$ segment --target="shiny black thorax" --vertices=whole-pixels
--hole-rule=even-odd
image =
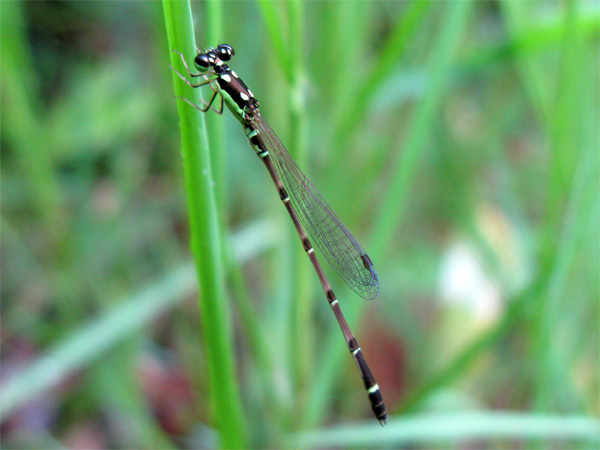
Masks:
[[[258,110],[259,103],[246,85],[228,65],[224,64],[213,66],[214,71],[217,76],[216,80],[220,92],[227,106],[238,119],[244,122],[248,119],[248,115]]]

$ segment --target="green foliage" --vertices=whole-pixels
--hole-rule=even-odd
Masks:
[[[256,2],[212,0],[193,4],[193,15],[182,2],[142,2],[1,2],[1,111],[2,379],[0,401],[4,447],[89,446],[99,448],[375,447],[598,448],[600,287],[599,60],[600,15],[597,6],[587,2]],[[326,267],[336,293],[381,388],[392,419],[382,430],[376,422],[335,322],[272,184],[232,115],[201,114],[174,95],[199,103],[211,89],[190,89],[168,67],[186,73],[173,47],[193,61],[194,47],[207,48],[223,41],[237,50],[231,64],[261,102],[261,110],[305,171],[370,254],[380,274],[380,297],[369,303],[360,300]]]
[[[245,446],[245,425],[242,416],[237,377],[235,373],[232,338],[231,314],[226,295],[225,276],[223,264],[223,248],[217,212],[217,197],[213,185],[211,161],[208,146],[208,137],[204,127],[203,117],[195,112],[182,98],[186,94],[185,83],[173,71],[174,89],[179,100],[178,104],[182,145],[182,155],[185,177],[190,228],[191,248],[196,264],[200,289],[199,296],[199,305],[202,322],[204,347],[209,378],[210,411],[211,417],[220,433],[219,445],[224,448],[240,448]],[[192,59],[195,50],[191,8],[188,2],[163,0],[169,46]],[[177,67],[181,74],[185,66],[177,53],[171,52],[171,67]],[[187,100],[200,105],[198,90]]]

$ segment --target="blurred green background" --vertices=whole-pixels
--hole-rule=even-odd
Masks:
[[[3,448],[211,448],[233,442],[246,447],[525,448],[597,448],[600,444],[599,403],[599,207],[599,11],[598,2],[316,2],[193,2],[197,47],[228,43],[237,50],[231,65],[260,100],[262,112],[311,179],[370,254],[379,272],[381,288],[378,299],[367,303],[351,292],[329,267],[324,267],[383,393],[391,418],[384,429],[373,418],[362,384],[331,312],[266,171],[248,144],[239,123],[229,114],[208,114],[213,182],[220,213],[226,298],[220,299],[230,320],[235,380],[241,405],[240,432],[231,442],[215,416],[227,417],[226,405],[217,405],[207,372],[208,343],[201,327],[197,278],[192,258],[177,109],[161,2],[1,2],[2,281],[0,418]]]

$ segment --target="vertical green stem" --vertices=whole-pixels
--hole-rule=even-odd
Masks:
[[[295,299],[292,310],[292,325],[291,346],[290,350],[294,356],[292,363],[296,396],[296,402],[299,417],[303,408],[304,394],[308,377],[311,358],[311,338],[314,334],[311,324],[310,316],[311,302],[311,283],[305,281],[310,278],[312,268],[308,262],[304,251],[296,244],[294,263],[295,270],[294,285]],[[289,43],[289,56],[288,60],[290,64],[289,94],[290,128],[290,145],[293,150],[294,157],[300,165],[306,167],[307,161],[307,123],[305,97],[306,74],[302,62],[303,24],[303,12],[302,3],[298,0],[293,0],[288,3]]]
[[[211,416],[220,435],[220,447],[225,448],[240,448],[245,446],[246,436],[241,403],[235,371],[232,333],[231,314],[227,301],[220,234],[207,135],[202,115],[181,100],[178,103],[182,143],[182,153],[190,223],[191,245],[196,264],[200,285],[199,303],[209,378],[211,406]],[[170,49],[180,50],[190,61],[195,54],[194,37],[190,2],[164,0],[163,5]],[[201,102],[199,90],[190,89],[173,73],[175,96],[184,96],[197,105]],[[185,74],[185,70],[178,55],[171,53],[171,65]]]
[[[414,179],[421,157],[428,140],[431,122],[440,103],[445,89],[448,83],[452,58],[466,20],[467,13],[471,6],[470,2],[458,2],[448,4],[448,18],[438,40],[427,71],[430,77],[423,100],[418,109],[412,122],[411,131],[402,153],[396,164],[392,181],[381,205],[379,214],[376,222],[377,230],[371,251],[376,257],[383,257],[388,243],[392,239],[400,221],[408,198],[410,184]]]
[[[255,358],[265,380],[269,380],[266,384],[264,395],[266,402],[273,399],[275,383],[275,364],[273,360],[273,355],[268,352],[265,331],[251,303],[241,268],[233,253],[232,246],[229,239],[223,239],[223,248],[227,269],[227,276],[235,307],[238,311],[240,320],[246,334],[247,343],[249,350]],[[224,136],[224,119],[216,114],[206,114],[207,128],[211,152],[211,158],[213,174],[222,233],[227,233],[227,226],[224,219],[226,215],[227,208],[226,199],[225,153]],[[209,0],[204,3],[207,24],[206,31],[207,46],[214,46],[222,42],[223,30],[223,15],[222,0]],[[279,404],[270,405],[270,411],[274,417],[282,417],[282,412]]]
[[[561,352],[561,345],[554,326],[561,320],[566,279],[576,247],[576,230],[571,230],[578,222],[577,217],[582,217],[584,209],[580,209],[576,215],[570,214],[569,203],[577,204],[585,198],[581,174],[586,173],[588,182],[594,177],[586,168],[592,159],[583,151],[581,125],[585,120],[584,96],[592,90],[592,86],[583,86],[579,77],[585,62],[580,29],[577,25],[578,7],[577,3],[566,3],[564,17],[561,56],[559,66],[557,87],[553,87],[547,108],[553,112],[548,118],[549,141],[549,172],[544,232],[541,242],[542,271],[547,274],[548,283],[547,294],[539,296],[540,313],[535,315],[534,341],[537,348],[539,380],[535,394],[536,405],[539,410],[552,410],[560,403],[554,390],[555,383],[565,384],[565,380],[559,381],[555,361],[564,359],[567,355]],[[583,162],[576,173],[576,158]],[[569,198],[569,185],[577,194]],[[558,231],[568,239],[556,239]],[[560,264],[564,259],[571,260],[570,264]]]
[[[307,153],[307,120],[304,96],[306,76],[302,61],[303,25],[303,13],[302,2],[295,0],[283,3],[260,1],[260,7],[272,44],[276,50],[277,58],[289,88],[288,102],[290,131],[289,148],[292,155],[301,167],[306,167]],[[293,301],[290,310],[290,323],[289,334],[290,348],[289,353],[295,396],[295,412],[300,415],[309,371],[310,353],[310,339],[313,334],[310,321],[311,290],[310,274],[311,268],[299,243],[295,231],[290,230],[290,245],[293,250],[291,265],[293,276]]]
[[[336,126],[334,134],[334,140],[337,144],[332,150],[334,154],[334,160],[342,160],[350,142],[354,138],[356,131],[361,129],[360,124],[364,122],[370,104],[381,87],[399,63],[410,43],[411,39],[431,5],[431,0],[422,0],[409,3],[401,19],[397,23],[390,35],[372,67],[368,77],[368,82],[358,88],[352,99],[352,107],[345,109],[342,113],[341,119]]]
[[[216,114],[207,114],[205,118],[207,125],[208,137],[211,150],[211,158],[213,174],[213,179],[215,187],[218,211],[220,217],[224,217],[227,209],[225,202],[226,196],[224,139],[224,123],[221,117]],[[206,24],[207,22],[205,37],[208,46],[215,46],[219,43],[223,34],[222,5],[222,0],[208,0],[205,4]]]
[[[26,44],[28,41],[25,35],[25,20],[20,2],[4,2],[0,8],[3,26],[1,51],[4,59],[9,64],[4,64],[1,73],[1,82],[3,107],[3,111],[18,111],[17,114],[3,114],[3,136],[20,151],[16,153],[27,184],[31,191],[30,198],[35,209],[50,236],[59,243],[67,233],[65,215],[62,193],[55,173],[52,158],[53,152],[46,150],[48,139],[44,134],[46,130],[35,113],[42,110],[37,101],[40,97],[38,90],[38,80],[36,76],[39,72],[35,70],[30,51]]]

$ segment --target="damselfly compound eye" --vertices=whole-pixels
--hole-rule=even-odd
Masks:
[[[220,44],[217,48],[218,55],[221,60],[226,61],[230,60],[234,55],[235,54],[234,50],[230,45],[226,44]]]
[[[198,70],[202,72],[203,72],[209,69],[210,63],[208,56],[205,54],[199,54],[195,57],[194,62]]]

